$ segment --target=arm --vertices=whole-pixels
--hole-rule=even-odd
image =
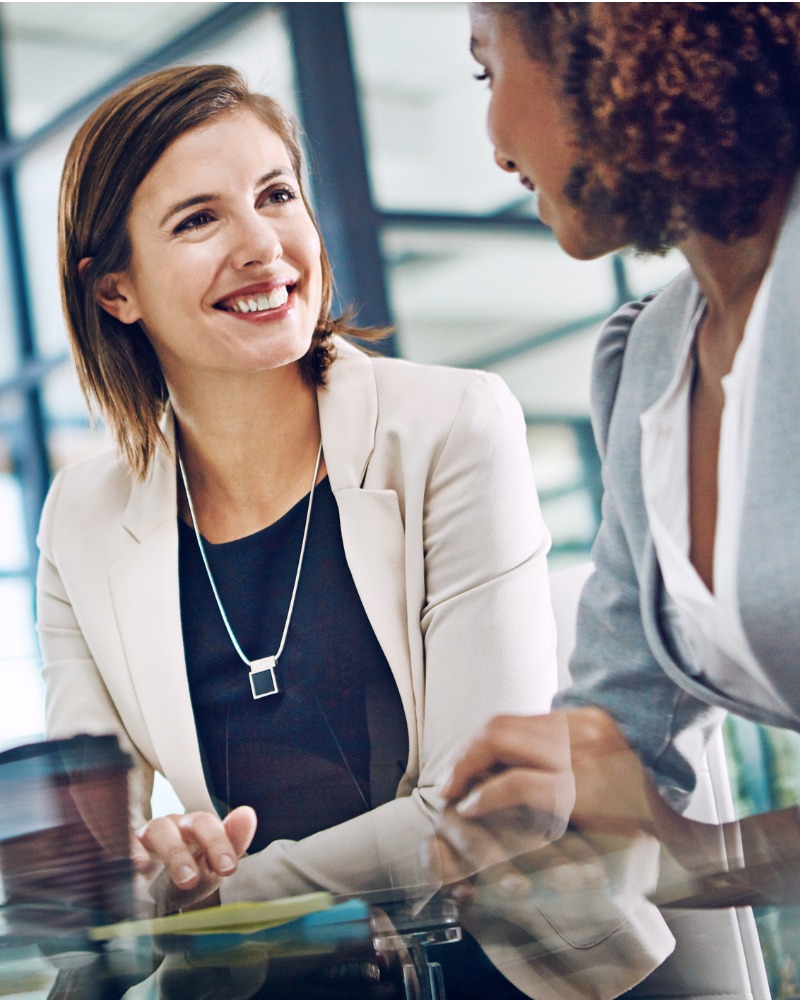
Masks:
[[[43,511],[38,538],[40,553],[37,580],[37,622],[46,691],[46,736],[52,739],[80,734],[115,734],[134,760],[128,779],[131,828],[131,854],[137,870],[151,880],[161,871],[160,859],[170,867],[174,881],[203,896],[215,888],[221,876],[230,872],[251,841],[256,824],[251,810],[234,810],[222,826],[215,818],[196,813],[150,823],[153,769],[129,737],[83,633],[58,566],[57,543],[59,530],[71,530],[71,526],[60,523],[58,505],[64,474],[59,475],[52,486]],[[165,897],[163,908],[174,908]],[[179,905],[185,905],[189,898],[185,893]],[[187,878],[186,864],[192,869]],[[93,829],[91,817],[85,817]],[[233,857],[232,863],[223,859]]]
[[[59,569],[56,554],[58,530],[70,530],[59,523],[58,501],[64,480],[63,473],[57,476],[50,490],[42,513],[37,541],[40,552],[37,577],[36,616],[42,662],[42,674],[46,692],[46,713],[45,736],[52,739],[71,736],[81,732],[92,734],[116,734],[125,750],[133,755],[134,763],[129,779],[132,826],[137,826],[149,819],[153,777],[153,770],[130,741],[84,636]]]
[[[267,898],[325,887],[342,893],[429,882],[419,856],[440,806],[437,786],[455,749],[494,714],[520,706],[529,711],[546,711],[555,688],[554,630],[549,605],[545,560],[548,538],[540,517],[531,474],[522,417],[518,405],[497,378],[476,375],[470,382],[437,457],[428,470],[422,517],[425,552],[426,603],[421,610],[420,626],[425,648],[426,680],[420,774],[414,791],[351,821],[298,842],[281,841],[242,861],[239,873],[223,886],[222,899]]]
[[[583,591],[578,621],[577,646],[571,664],[574,685],[556,699],[559,712],[550,717],[496,719],[458,761],[444,792],[449,801],[459,804],[443,834],[454,845],[467,837],[455,821],[456,816],[486,821],[497,809],[516,809],[519,822],[527,826],[530,848],[566,827],[567,822],[580,823],[589,815],[648,821],[650,810],[630,747],[640,756],[650,776],[675,803],[683,803],[694,785],[694,771],[705,744],[704,726],[716,722],[721,714],[687,695],[663,672],[651,653],[642,626],[638,575],[631,549],[639,550],[620,514],[621,499],[630,505],[630,463],[638,474],[636,413],[620,413],[615,425],[615,409],[631,328],[646,303],[635,303],[622,309],[606,326],[598,343],[593,372],[593,410],[597,443],[603,462],[604,479],[603,520],[593,552],[596,569]],[[479,855],[453,866],[452,876],[479,867]],[[485,845],[482,854],[496,859],[499,847]],[[517,849],[522,830],[504,849]],[[620,769],[635,776],[635,780],[621,780]],[[633,371],[628,378],[646,378],[648,373]],[[682,733],[680,750],[675,742]]]

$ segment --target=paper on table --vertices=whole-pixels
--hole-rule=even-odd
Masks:
[[[311,913],[329,909],[333,904],[333,896],[328,892],[317,892],[300,896],[261,902],[239,902],[146,920],[130,921],[90,928],[89,936],[96,941],[127,937],[164,935],[242,933],[251,933],[280,925]]]

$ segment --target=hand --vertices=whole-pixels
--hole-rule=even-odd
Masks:
[[[437,832],[429,852],[429,863],[445,884],[457,883],[481,870],[537,848],[561,837],[567,825],[574,801],[575,790],[570,760],[569,732],[563,712],[540,716],[501,716],[493,719],[469,745],[455,764],[442,792],[448,803],[437,823]]]
[[[211,813],[198,812],[160,817],[150,821],[136,831],[132,846],[132,856],[136,872],[157,883],[154,890],[150,892],[158,898],[164,897],[165,912],[184,908],[207,898],[216,892],[222,880],[237,871],[239,858],[247,851],[255,833],[257,820],[254,810],[248,806],[240,806],[229,813],[223,820]]]

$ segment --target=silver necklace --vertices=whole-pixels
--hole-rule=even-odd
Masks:
[[[295,578],[288,611],[279,647],[275,654],[252,661],[246,656],[236,638],[224,609],[218,590],[215,583],[198,527],[184,466],[178,451],[178,462],[192,523],[199,549],[216,602],[229,637],[238,655],[250,670],[249,678],[253,698],[257,699],[278,693],[279,689],[275,672],[280,657],[284,648],[292,615],[302,567],[310,520],[315,487],[322,455],[322,443],[320,443],[310,490],[303,536]]]

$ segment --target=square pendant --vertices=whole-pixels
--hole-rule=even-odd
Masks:
[[[257,699],[278,693],[278,687],[275,674],[276,660],[275,656],[269,656],[250,663],[250,682],[253,698]]]

